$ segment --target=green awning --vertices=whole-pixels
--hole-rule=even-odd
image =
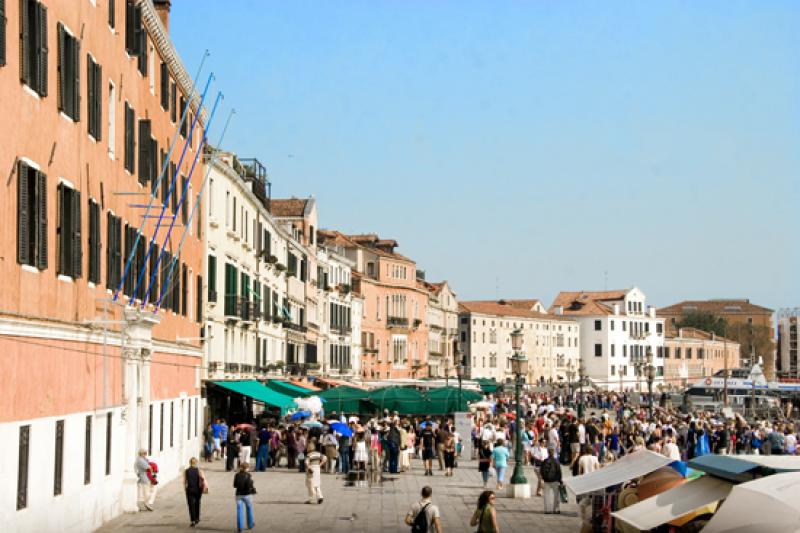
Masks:
[[[334,411],[339,414],[344,413],[355,413],[364,414],[374,412],[375,408],[370,401],[368,391],[352,387],[340,386],[323,391],[318,396],[325,401],[325,410],[328,415]]]
[[[290,409],[296,407],[292,397],[281,393],[254,380],[246,380],[244,381],[213,381],[215,385],[250,398],[254,400],[279,409],[282,416],[285,415]]]
[[[493,378],[476,378],[473,380],[478,383],[482,391],[487,394],[496,392],[500,388],[502,387],[502,384],[497,383],[497,381]]]
[[[304,398],[313,395],[313,391],[293,384],[285,381],[275,380],[270,380],[266,382],[266,386],[280,393],[288,396],[292,398],[298,398],[296,397]]]
[[[431,414],[437,414],[441,415],[450,414],[457,411],[462,412],[467,411],[469,402],[479,401],[483,398],[482,394],[475,391],[462,388],[460,395],[460,404],[459,401],[459,388],[451,386],[433,388],[428,390],[427,397],[431,405]]]
[[[369,393],[369,397],[373,404],[380,410],[386,409],[397,412],[404,415],[411,414],[425,414],[429,412],[430,408],[430,404],[416,388],[391,386],[373,390]]]

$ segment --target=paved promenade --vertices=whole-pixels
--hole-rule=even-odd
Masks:
[[[254,498],[256,532],[310,531],[407,532],[411,529],[402,522],[410,505],[418,500],[421,488],[427,484],[432,485],[434,503],[440,507],[445,531],[467,532],[476,530],[468,524],[482,488],[476,461],[462,461],[452,477],[446,477],[437,469],[433,477],[424,476],[420,461],[415,461],[413,472],[394,475],[386,474],[383,483],[366,483],[362,486],[350,486],[343,477],[323,474],[322,485],[324,503],[320,505],[305,504],[307,493],[303,475],[285,468],[253,473],[257,493]],[[512,500],[501,494],[496,503],[501,532],[547,532],[564,533],[578,531],[579,521],[573,496],[569,504],[562,506],[562,515],[544,515],[542,497],[533,497],[527,500]],[[160,487],[154,511],[123,515],[102,528],[101,532],[157,532],[190,531],[188,512],[181,482],[177,480]],[[225,471],[220,461],[201,465],[209,479],[210,492],[202,498],[201,521],[195,529],[201,531],[235,531],[235,512],[233,474]],[[532,469],[526,469],[526,476],[535,483],[535,475]],[[490,489],[495,480],[490,478]]]

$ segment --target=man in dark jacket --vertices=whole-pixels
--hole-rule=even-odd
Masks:
[[[400,432],[395,421],[392,421],[386,438],[387,442],[389,461],[389,469],[390,473],[398,473],[398,462],[401,440]]]
[[[561,466],[555,456],[556,452],[555,446],[551,445],[548,446],[548,458],[543,461],[540,469],[540,473],[544,486],[544,508],[545,514],[560,514],[559,506],[560,502],[560,498],[559,491],[562,479]]]

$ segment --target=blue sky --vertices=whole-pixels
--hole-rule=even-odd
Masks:
[[[431,280],[449,279],[460,298],[537,297],[549,303],[558,291],[638,286],[659,306],[690,298],[741,297],[774,308],[800,304],[800,38],[800,3],[791,1],[619,2],[563,2],[377,1],[351,2],[174,0],[170,22],[173,39],[190,72],[194,72],[205,47],[228,106],[238,109],[223,145],[245,157],[257,156],[268,167],[275,197],[314,195],[318,201],[321,226],[349,232],[374,232],[400,242],[398,251],[415,259]]]

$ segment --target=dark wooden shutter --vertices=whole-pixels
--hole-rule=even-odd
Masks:
[[[30,425],[25,425],[19,427],[18,458],[17,500],[16,506],[17,510],[23,509],[27,507],[28,484],[29,459],[30,451]]]
[[[181,289],[180,293],[181,297],[181,302],[180,309],[182,315],[186,316],[188,311],[187,309],[188,297],[187,299],[188,289],[188,270],[186,264],[181,264]]]
[[[76,279],[82,277],[82,235],[81,231],[82,219],[81,215],[82,211],[81,196],[80,191],[74,190],[71,193],[71,245],[72,249],[71,258],[71,276]]]
[[[130,106],[127,101],[125,104],[125,167],[132,175],[135,170],[135,111]]]
[[[151,285],[149,289],[150,293],[148,297],[148,301],[155,304],[159,295],[158,286],[158,276],[152,276],[156,271],[156,265],[159,255],[159,246],[154,243],[150,257],[150,261],[148,275],[148,279],[146,283]],[[150,283],[149,279],[153,279],[152,283]]]
[[[142,281],[139,285],[136,291],[136,298],[142,301],[144,297],[145,287],[147,280],[143,277],[146,275],[147,267],[145,263],[146,248],[147,244],[147,239],[142,235],[138,240],[136,251],[136,261],[135,280],[139,280],[140,274],[142,277]],[[134,239],[138,232],[136,228],[132,228]]]
[[[80,103],[81,99],[80,88],[80,46],[80,42],[76,37],[72,39],[72,52],[71,57],[73,78],[71,82],[73,85],[72,94],[73,100],[72,104],[73,114],[72,116],[75,121],[79,121],[81,115],[80,111],[81,107]]]
[[[89,484],[91,480],[92,436],[92,415],[87,415],[85,424],[85,437],[84,460],[84,484]]]
[[[115,29],[115,6],[116,0],[108,0],[108,23],[111,29]]]
[[[201,323],[203,319],[203,280],[202,276],[196,276],[196,312],[195,316],[196,322]]]
[[[114,230],[114,218],[110,211],[107,215],[107,236],[106,243],[107,241],[106,252],[106,286],[108,289],[115,290],[116,286],[114,282],[114,256],[113,249],[115,241]]]
[[[168,69],[166,63],[162,62],[160,64],[160,97],[161,105],[162,109],[167,110],[169,109],[169,78]]]
[[[174,124],[177,120],[177,93],[176,84],[173,80],[170,83],[170,114],[171,120]]]
[[[95,102],[95,81],[94,62],[89,54],[87,54],[87,123],[87,132],[94,137],[95,131],[95,113],[96,109],[94,108]]]
[[[126,0],[125,40],[126,51],[131,55],[135,55],[137,47],[136,28],[135,24],[136,10],[134,3],[134,0]]]
[[[43,4],[39,3],[37,13],[38,14],[37,21],[38,26],[37,59],[36,65],[38,69],[38,84],[37,89],[40,96],[47,96],[48,92],[48,51],[49,53],[48,42],[47,9]]]
[[[95,119],[95,140],[102,140],[102,136],[103,124],[102,120],[103,114],[103,101],[102,97],[103,91],[103,85],[102,66],[95,64]]]
[[[6,25],[5,4],[5,0],[0,0],[0,66],[4,66],[6,63]]]
[[[188,180],[186,176],[181,176],[181,185],[180,194],[183,201],[181,204],[181,219],[184,226],[186,226],[188,213],[186,193]]]
[[[30,52],[30,28],[29,7],[29,0],[20,0],[20,44],[19,48],[20,70],[20,80],[27,85],[31,86],[31,63],[29,62]]]
[[[159,161],[158,156],[158,144],[156,138],[151,138],[149,144],[149,152],[148,156],[149,168],[149,177],[154,195],[156,192],[155,188],[158,181],[158,165]]]
[[[66,244],[66,237],[68,234],[67,224],[68,214],[68,209],[65,204],[66,202],[66,187],[60,183],[57,187],[57,261],[56,270],[58,275],[66,274],[66,266],[68,262],[68,248]]]
[[[131,257],[131,251],[133,247],[133,238],[130,227],[126,222],[124,234],[125,232],[124,253],[123,255],[126,265],[130,257],[131,264],[128,268],[128,273],[124,280],[123,287],[123,293],[129,297],[132,295],[133,287],[133,280],[136,275],[135,264],[135,257]],[[123,271],[126,266],[123,265]]]
[[[64,420],[58,420],[56,423],[55,446],[54,471],[54,487],[53,494],[58,495],[62,494],[63,466],[64,436]]]
[[[151,146],[150,142],[151,134],[151,123],[149,119],[140,119],[138,135],[139,139],[139,162],[138,160],[139,170],[138,174],[139,178],[139,182],[144,185],[148,181],[150,169],[149,154]]]
[[[57,23],[57,51],[58,55],[57,62],[57,99],[58,109],[64,112],[67,108],[67,65],[67,55],[66,32],[61,22]]]
[[[135,8],[136,15],[135,19],[136,27],[137,45],[138,67],[139,72],[144,76],[148,76],[148,58],[147,33],[142,24],[142,10],[140,6]]]
[[[18,166],[18,203],[17,226],[17,259],[20,264],[31,264],[30,257],[31,257],[30,248],[32,243],[30,241],[30,228],[35,222],[31,220],[32,217],[29,209],[30,201],[29,194],[30,190],[29,167],[24,161],[19,161]]]
[[[180,112],[182,123],[180,128],[180,132],[181,136],[185,139],[187,135],[187,124],[188,120],[184,120],[183,119],[185,113],[186,107],[186,102],[185,98],[181,94],[180,101]],[[188,115],[187,118],[188,119]]]
[[[36,238],[37,251],[36,256],[36,266],[41,270],[48,268],[48,236],[47,227],[48,223],[47,216],[47,190],[46,175],[41,172],[37,171],[36,176],[37,219]]]
[[[88,204],[89,208],[88,213],[89,222],[88,229],[89,233],[88,238],[89,253],[88,264],[88,273],[87,278],[89,282],[95,283],[99,283],[100,279],[100,208],[97,202],[90,200]]]

